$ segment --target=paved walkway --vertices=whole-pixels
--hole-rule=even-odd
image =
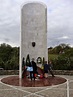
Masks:
[[[67,82],[66,82],[62,84],[53,86],[52,84],[52,86],[42,87],[27,87],[15,86],[7,85],[1,82],[1,79],[7,76],[0,76],[0,97],[73,97],[73,76],[69,76],[63,75],[61,76],[62,75],[57,75],[62,77],[63,77],[67,79]]]

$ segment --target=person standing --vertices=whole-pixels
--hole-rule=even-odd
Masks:
[[[35,75],[37,72],[37,66],[35,62],[34,63],[34,58],[32,58],[31,64],[33,68],[33,77],[35,82]]]
[[[29,68],[29,70],[27,69],[29,71],[30,75],[30,78],[32,82],[33,74],[33,67],[31,63],[32,62],[29,62],[29,66],[26,68]]]
[[[53,73],[52,67],[53,67],[52,63],[53,62],[49,61],[48,67],[50,74],[51,72],[52,77],[55,77]]]
[[[52,65],[50,60],[49,64],[48,65],[46,60],[44,66],[44,75],[46,79],[48,76],[48,69],[51,74],[53,78],[54,77],[55,77],[52,70]]]
[[[44,77],[47,78],[48,77],[48,73],[49,67],[47,63],[47,61],[45,61],[44,64]]]

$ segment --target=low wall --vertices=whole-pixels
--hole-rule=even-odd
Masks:
[[[73,70],[55,70],[53,71],[55,75],[73,75]]]
[[[18,75],[19,74],[19,70],[0,70],[0,75]]]
[[[73,70],[55,70],[53,71],[54,75],[73,75]],[[18,75],[19,74],[19,70],[0,70],[0,75]]]

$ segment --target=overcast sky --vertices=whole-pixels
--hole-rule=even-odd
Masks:
[[[53,46],[59,45],[59,44],[63,43],[70,44],[70,46],[73,46],[73,0],[31,0],[34,1],[40,1],[46,4],[47,6],[47,39],[48,43],[47,45],[48,47]],[[21,7],[24,3],[30,1],[28,0],[0,0],[0,44],[3,43],[7,43],[13,46],[20,46],[20,17]]]

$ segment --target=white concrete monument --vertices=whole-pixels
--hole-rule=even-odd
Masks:
[[[20,72],[19,76],[21,79],[22,75],[22,60],[24,56],[25,60],[26,60],[27,55],[29,54],[30,58],[30,61],[33,57],[34,58],[36,63],[39,64],[39,63],[43,64],[40,62],[44,59],[43,58],[47,61],[48,61],[48,57],[47,42],[47,9],[46,5],[42,4],[44,3],[36,2],[31,2],[26,4],[22,7],[21,12],[21,39],[20,54]]]

